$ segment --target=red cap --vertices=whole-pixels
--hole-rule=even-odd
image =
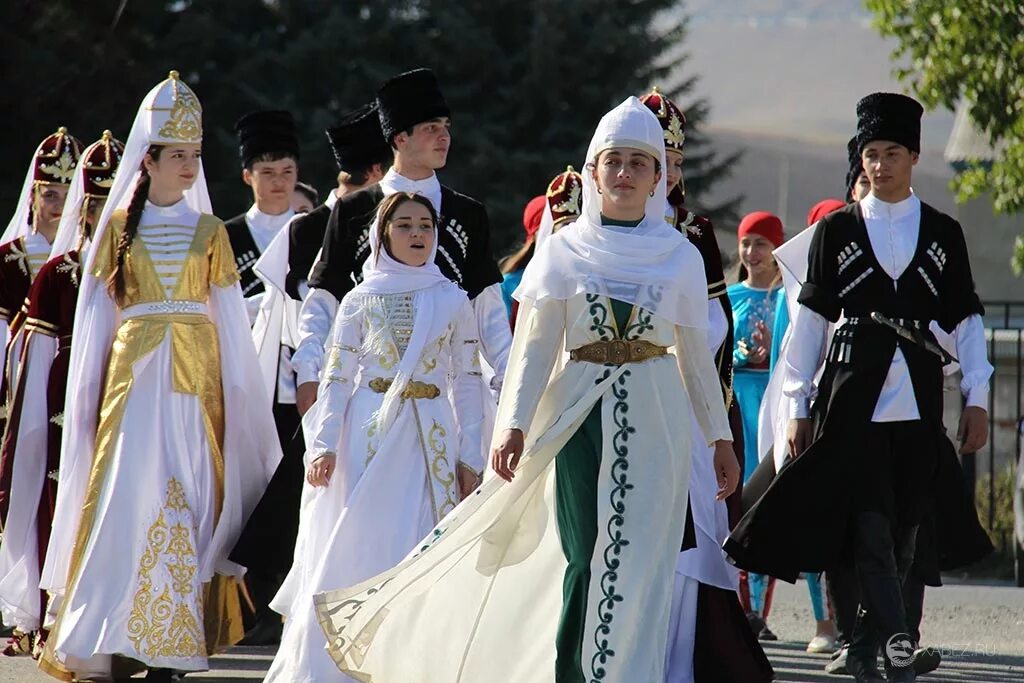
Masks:
[[[768,212],[758,211],[746,215],[741,221],[737,233],[739,240],[750,234],[755,234],[765,238],[778,248],[784,242],[783,227],[782,221],[776,216]]]
[[[842,200],[831,198],[827,198],[816,203],[810,210],[808,214],[807,221],[808,226],[813,225],[825,216],[839,209],[843,208],[846,204]]]
[[[526,206],[523,213],[523,224],[527,239],[532,239],[539,230],[543,215],[543,211],[546,204],[546,198],[543,194],[531,199]]]

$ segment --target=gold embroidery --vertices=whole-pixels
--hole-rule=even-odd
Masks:
[[[64,425],[64,415],[63,411],[52,416],[49,421],[53,424],[62,429],[63,429]]]
[[[10,242],[10,249],[11,253],[5,256],[5,262],[13,262],[17,265],[24,275],[31,277],[28,265],[28,254],[24,249],[22,237]]]
[[[194,520],[181,484],[173,477],[168,483],[164,505],[147,534],[147,546],[140,560],[138,572],[138,584],[127,625],[128,636],[139,654],[150,660],[160,657],[187,658],[204,657],[207,652],[203,633],[200,600],[196,597],[193,583],[197,569],[197,556],[193,542]],[[156,588],[153,573],[162,564],[166,567],[171,583]],[[175,520],[173,525],[168,526],[167,517]]]
[[[376,439],[378,429],[376,421],[374,420],[369,423],[366,436],[367,440],[367,456],[364,464],[364,468],[369,465],[378,452],[377,446],[379,446]]]
[[[66,149],[58,158],[55,164],[48,165],[42,164],[38,167],[41,171],[53,177],[56,182],[63,184],[70,184],[73,177],[76,165],[76,161]]]
[[[432,457],[430,465],[430,474],[433,480],[444,489],[445,499],[441,503],[437,511],[438,519],[442,518],[456,507],[458,503],[455,488],[456,476],[447,454],[447,445],[445,441],[447,430],[434,419],[427,441],[432,453]]]
[[[171,91],[170,96],[173,102],[170,108],[164,107],[151,107],[151,111],[169,111],[169,118],[163,123],[157,135],[162,139],[190,143],[197,143],[202,141],[202,110],[198,99],[190,88],[180,80],[177,71],[170,71],[169,78]]]

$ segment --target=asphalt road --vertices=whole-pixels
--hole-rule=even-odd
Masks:
[[[968,585],[953,585],[938,589],[928,589],[922,630],[924,643],[943,650],[943,664],[936,672],[920,678],[921,682],[940,681],[967,683],[1024,683],[1024,588]],[[794,586],[782,583],[777,586],[770,626],[780,638],[779,642],[764,645],[775,669],[778,683],[840,683],[853,678],[828,676],[822,672],[828,656],[807,654],[803,649],[814,630],[806,588],[802,582]],[[262,681],[274,653],[273,648],[236,648],[225,655],[214,658],[212,671],[188,676],[185,680],[208,683],[230,683]],[[0,659],[0,683],[42,683],[54,680],[40,672],[29,659]],[[513,683],[496,676],[494,680],[479,683]]]

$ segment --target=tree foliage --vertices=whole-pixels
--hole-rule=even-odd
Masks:
[[[173,68],[197,91],[204,108],[204,157],[216,213],[227,218],[245,209],[252,199],[241,181],[232,123],[242,114],[258,108],[288,108],[297,118],[302,140],[301,176],[323,190],[333,187],[335,168],[322,131],[342,114],[369,100],[382,80],[407,69],[425,65],[436,71],[453,111],[453,148],[441,180],[487,204],[498,247],[519,239],[521,207],[569,163],[579,167],[595,125],[603,113],[626,97],[657,83],[677,97],[688,113],[687,191],[695,207],[721,217],[734,214],[735,201],[708,207],[699,202],[711,184],[727,173],[734,157],[719,159],[699,133],[708,104],[693,94],[697,79],[690,75],[673,85],[669,75],[685,70],[685,16],[674,10],[675,0],[368,0],[163,0],[151,2],[51,0],[14,0],[0,8],[0,76],[12,105],[4,108],[12,134],[0,140],[0,156],[9,164],[0,184],[0,209],[10,210],[35,143],[63,124],[88,144],[106,127],[125,137],[142,96]]]

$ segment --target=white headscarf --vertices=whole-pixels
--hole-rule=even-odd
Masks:
[[[698,250],[688,240],[665,221],[664,210],[667,195],[663,131],[655,115],[635,97],[630,97],[601,119],[589,147],[583,173],[582,216],[544,241],[544,249],[538,250],[514,295],[516,299],[533,303],[546,298],[567,299],[584,292],[614,298],[636,305],[678,325],[703,328],[708,326],[706,284],[702,259]],[[653,195],[647,199],[644,219],[629,233],[602,228],[601,197],[589,168],[600,152],[615,147],[638,149],[652,155],[661,163],[662,175]]]
[[[363,266],[363,280],[345,298],[342,308],[342,317],[347,320],[361,314],[367,299],[375,296],[403,293],[414,293],[413,307],[415,312],[412,332],[406,349],[398,365],[394,379],[373,419],[377,426],[379,437],[382,441],[397,416],[402,394],[411,380],[424,349],[429,342],[442,334],[468,298],[464,291],[442,274],[435,261],[438,247],[438,234],[435,226],[433,246],[425,265],[417,267],[404,264],[392,257],[381,243],[378,232],[378,222],[376,217],[370,227],[370,254]],[[385,341],[373,335],[364,342],[366,349],[373,349]],[[389,333],[385,325],[384,334]]]

